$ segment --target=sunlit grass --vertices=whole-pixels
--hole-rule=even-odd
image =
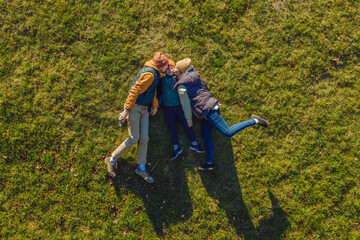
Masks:
[[[5,238],[113,238],[228,239],[233,238],[256,239],[358,239],[360,234],[359,157],[359,97],[360,7],[357,1],[247,1],[141,1],[0,1],[0,166],[0,237]],[[176,61],[189,56],[214,95],[222,105],[221,111],[229,123],[235,123],[255,114],[267,118],[271,126],[266,129],[257,126],[240,132],[230,140],[215,131],[214,136],[217,169],[215,173],[200,173],[193,169],[206,158],[188,150],[189,142],[180,130],[180,141],[185,150],[182,159],[170,162],[171,146],[169,134],[162,112],[151,118],[148,160],[155,180],[155,185],[148,185],[134,174],[137,155],[136,147],[128,151],[118,162],[118,180],[109,180],[103,160],[128,136],[126,128],[117,128],[117,116],[122,109],[131,81],[143,64],[150,59],[155,51],[162,51]],[[201,145],[200,122],[196,120],[194,128]]]

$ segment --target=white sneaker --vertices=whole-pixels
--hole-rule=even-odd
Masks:
[[[145,181],[149,183],[153,183],[154,181],[154,179],[149,175],[147,171],[142,171],[138,168],[136,168],[135,173],[142,177]]]
[[[115,178],[116,178],[116,172],[115,165],[110,162],[110,157],[106,157],[104,161],[107,166],[108,174],[109,172],[110,177]]]

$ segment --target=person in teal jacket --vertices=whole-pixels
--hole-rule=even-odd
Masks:
[[[199,153],[205,153],[200,147],[197,142],[193,131],[191,127],[189,127],[182,108],[178,93],[174,87],[176,80],[177,76],[173,74],[175,63],[171,60],[169,60],[169,66],[166,72],[166,75],[160,79],[160,88],[161,100],[164,107],[165,118],[169,127],[171,140],[174,148],[173,155],[171,156],[171,160],[175,159],[184,151],[179,145],[177,130],[177,121],[179,121],[183,128],[187,136],[191,142],[190,149]]]

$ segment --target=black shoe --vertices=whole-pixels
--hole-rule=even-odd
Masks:
[[[257,124],[264,127],[268,127],[268,124],[266,120],[255,115],[252,115],[251,117],[252,119],[256,119],[258,120]]]
[[[205,171],[210,171],[215,170],[215,165],[214,163],[210,164],[206,163],[205,164],[201,164],[203,165],[197,167],[198,170]]]

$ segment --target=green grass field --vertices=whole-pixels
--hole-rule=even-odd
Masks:
[[[360,239],[360,145],[360,2],[356,0],[240,0],[236,1],[194,0],[136,0],[82,1],[0,0],[0,239],[253,239]],[[123,107],[131,81],[142,66],[158,50],[177,61],[189,56],[221,105],[222,116],[231,124],[248,119],[252,113],[265,117],[270,123],[269,128],[254,127],[246,129],[230,139],[214,132],[216,173],[200,173],[194,169],[206,158],[188,150],[189,142],[181,130],[180,139],[185,150],[181,159],[169,161],[172,146],[162,110],[150,120],[149,166],[156,183],[150,186],[135,174],[137,149],[132,147],[118,162],[118,178],[114,181],[109,178],[103,161],[127,136],[127,128],[117,128],[117,118]],[[196,121],[193,127],[201,145],[200,122]]]

